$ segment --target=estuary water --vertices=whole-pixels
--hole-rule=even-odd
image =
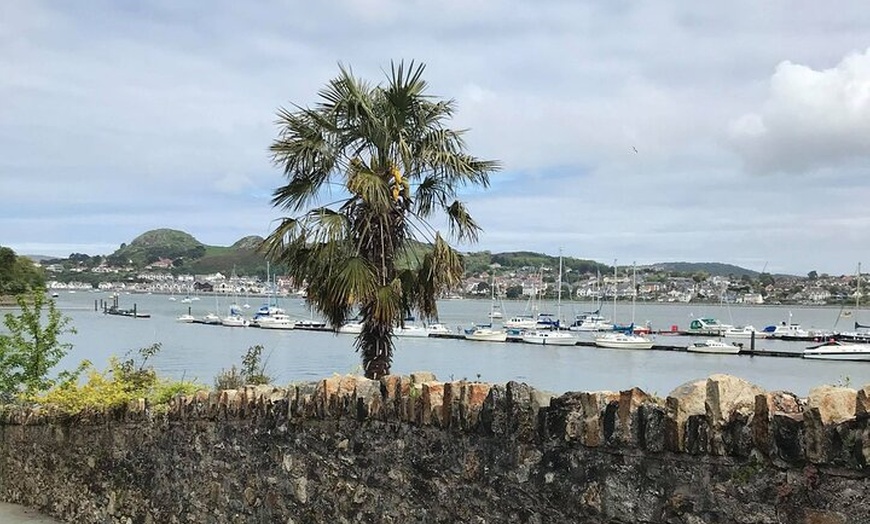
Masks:
[[[681,384],[720,372],[739,376],[770,390],[786,390],[805,396],[812,387],[824,384],[847,384],[854,388],[870,383],[870,364],[753,356],[693,354],[680,351],[598,349],[591,347],[540,346],[518,343],[490,343],[434,338],[397,338],[392,371],[398,375],[422,370],[434,372],[440,380],[477,379],[498,383],[516,380],[553,393],[587,390],[620,390],[636,386],[662,397]],[[103,370],[112,355],[123,359],[136,350],[159,342],[163,347],[152,363],[160,375],[199,382],[211,387],[218,372],[239,364],[248,347],[261,344],[268,374],[276,385],[315,380],[335,374],[360,373],[359,355],[354,350],[354,335],[298,330],[271,330],[178,323],[175,318],[189,309],[197,319],[214,310],[226,316],[230,298],[205,296],[187,305],[166,295],[120,295],[120,307],[149,313],[151,318],[141,319],[107,315],[95,310],[95,305],[110,300],[108,293],[62,292],[55,300],[64,314],[70,317],[77,332],[63,337],[74,346],[59,368],[74,369],[85,358]],[[842,319],[838,308],[639,303],[634,307],[620,303],[615,310],[606,304],[601,313],[620,322],[630,322],[633,310],[636,323],[650,322],[654,330],[685,329],[693,317],[710,316],[730,324],[762,327],[790,320],[806,328],[847,331],[862,311]],[[440,320],[454,331],[488,319],[490,300],[465,300],[439,301]],[[312,318],[301,298],[284,298],[278,302],[293,318]],[[809,343],[757,340],[755,348],[799,352]],[[575,314],[595,308],[591,304],[562,303],[562,318],[572,319]],[[691,337],[658,335],[657,344],[686,346],[697,339]],[[509,302],[504,306],[506,316],[522,313],[525,303]],[[238,301],[250,303],[249,315],[263,303],[261,298]],[[555,304],[543,304],[541,311],[557,312]],[[863,323],[870,323],[870,311],[864,311]]]

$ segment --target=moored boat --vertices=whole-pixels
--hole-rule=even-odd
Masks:
[[[711,317],[704,317],[700,318],[696,318],[691,321],[687,330],[687,334],[696,335],[717,336],[721,336],[730,329],[734,329],[734,326],[720,322],[719,320]]]
[[[433,324],[429,324],[426,329],[430,335],[451,335],[452,333],[450,329],[446,325],[439,323],[435,323]]]
[[[270,315],[259,317],[256,321],[257,326],[264,329],[274,329],[287,330],[294,329],[296,322],[289,316],[283,313],[275,313]]]
[[[363,321],[346,321],[338,327],[336,331],[339,333],[350,334],[357,334],[361,333],[363,326]]]
[[[803,351],[803,358],[808,359],[851,361],[870,361],[870,344],[864,343],[852,343],[836,341],[831,341],[820,345],[809,347]]]
[[[209,324],[221,324],[221,319],[217,314],[213,313],[208,313],[203,317],[202,322],[202,323]]]
[[[510,329],[535,329],[537,325],[537,319],[530,315],[518,315],[510,318],[503,323],[504,327]]]
[[[176,321],[182,323],[192,323],[195,321],[195,317],[189,313],[186,313],[181,315],[176,318]]]
[[[697,353],[720,354],[739,354],[741,347],[732,343],[731,344],[716,340],[709,339],[702,342],[695,342],[687,347],[687,351]]]
[[[728,338],[742,338],[746,339],[754,337],[761,338],[765,336],[764,332],[757,330],[754,326],[748,325],[747,326],[733,327],[726,329],[722,336]]]
[[[466,331],[464,337],[466,340],[475,341],[498,342],[505,342],[507,338],[507,332],[501,329],[494,329],[490,327],[476,326]]]
[[[595,345],[602,348],[625,349],[651,349],[653,345],[653,341],[647,337],[620,332],[611,332],[600,335],[595,338]]]
[[[249,320],[239,314],[235,314],[231,313],[231,314],[221,319],[221,325],[228,327],[247,327],[249,324]]]
[[[568,333],[560,331],[550,330],[535,330],[526,332],[522,336],[523,342],[532,344],[545,345],[560,345],[571,346],[576,345],[577,339]]]

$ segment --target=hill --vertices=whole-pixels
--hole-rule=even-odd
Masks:
[[[170,259],[174,261],[197,260],[206,254],[206,246],[197,240],[191,235],[185,232],[171,229],[156,229],[144,233],[137,237],[129,244],[121,244],[120,248],[107,257],[110,263],[121,265],[131,264],[140,267],[164,259]]]
[[[233,271],[240,275],[266,277],[266,260],[259,248],[264,239],[258,236],[245,236],[229,246],[213,246],[204,244],[188,233],[179,230],[164,228],[145,232],[106,257],[109,263],[120,266],[131,265],[140,269],[151,263],[164,259],[172,260],[175,273],[197,273],[198,274],[220,272],[227,274]],[[500,271],[536,271],[543,268],[550,274],[559,267],[559,257],[547,254],[525,251],[494,253],[487,251],[464,253],[466,273],[474,275],[489,271],[494,267],[501,267]],[[663,262],[637,268],[649,271],[691,275],[700,271],[712,276],[757,277],[761,273],[730,264],[717,263]],[[612,266],[591,260],[571,257],[562,257],[566,281],[583,274],[608,274],[613,271]],[[424,243],[412,242],[408,251],[402,255],[398,263],[402,267],[413,264],[421,258],[421,253],[426,247]],[[281,273],[282,268],[275,266],[273,272]]]
[[[710,262],[701,263],[679,262],[664,262],[645,266],[657,271],[662,271],[670,273],[677,273],[692,274],[700,272],[706,273],[712,276],[730,276],[741,277],[745,275],[752,278],[757,278],[760,273],[737,266],[729,264]]]
[[[479,273],[487,270],[495,264],[504,269],[511,270],[531,269],[535,270],[543,268],[554,269],[558,268],[559,262],[559,257],[545,254],[525,251],[498,253],[492,253],[488,251],[465,254],[466,270],[471,273]],[[572,272],[579,274],[593,274],[597,271],[603,273],[612,271],[612,267],[591,260],[568,257],[562,257],[563,270],[567,273]]]
[[[120,248],[107,257],[109,263],[117,265],[131,265],[140,268],[163,259],[171,260],[175,269],[182,272],[199,273],[229,272],[235,270],[240,274],[265,276],[265,256],[257,251],[263,239],[257,236],[246,236],[230,246],[211,246],[204,244],[188,233],[172,229],[165,228],[148,231],[137,237],[128,244],[122,244]]]

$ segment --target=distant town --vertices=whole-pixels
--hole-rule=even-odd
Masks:
[[[822,305],[861,304],[863,294],[859,274],[834,276],[811,271],[806,277],[762,273],[755,275],[711,275],[701,270],[689,274],[670,271],[657,266],[621,267],[618,275],[575,271],[550,266],[510,268],[494,263],[467,274],[462,286],[451,291],[441,298],[494,298],[508,300],[525,300],[532,297],[547,300],[557,299],[589,302],[615,300],[626,301],[686,303],[693,302],[739,304],[789,304]],[[129,266],[114,266],[104,260],[97,266],[78,264],[73,260],[43,264],[47,279],[47,286],[52,292],[93,290],[122,293],[148,293],[184,296],[198,294],[220,294],[254,296],[305,296],[305,285],[279,275],[269,277],[236,275],[232,272],[215,272],[206,274],[180,273],[173,271],[171,259],[159,259],[141,269]]]

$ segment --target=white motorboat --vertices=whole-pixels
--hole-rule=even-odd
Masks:
[[[451,330],[445,325],[440,323],[433,324],[429,324],[426,328],[429,334],[434,335],[448,335],[452,334]]]
[[[363,321],[347,321],[337,328],[339,329],[335,330],[339,333],[350,334],[357,334],[361,333],[363,326]]]
[[[429,336],[429,331],[425,327],[409,324],[405,324],[407,325],[396,327],[394,330],[393,335],[400,337],[406,337],[425,338]]]
[[[237,314],[231,314],[221,319],[221,325],[229,327],[247,327],[249,324],[249,320],[242,316]]]
[[[576,345],[577,339],[568,333],[559,331],[549,330],[536,330],[527,332],[522,335],[523,342],[532,344],[545,345],[560,345],[571,346]]]
[[[181,315],[176,318],[176,321],[182,323],[192,323],[196,320],[194,316],[188,313],[186,313]]]
[[[735,338],[748,339],[754,336],[757,338],[762,338],[766,336],[762,331],[757,330],[754,326],[748,325],[749,326],[733,327],[726,329],[722,336],[728,338]]]
[[[494,329],[490,327],[477,326],[468,330],[467,330],[464,336],[466,340],[476,341],[497,342],[505,342],[507,338],[507,332],[501,329]]]
[[[297,329],[321,330],[326,328],[326,322],[309,319],[304,319],[300,320],[297,320],[294,327]]]
[[[812,334],[808,331],[803,329],[800,324],[782,322],[769,331],[769,335],[773,338],[786,339],[802,339],[811,338]]]
[[[696,318],[691,321],[687,330],[687,334],[697,335],[720,336],[729,330],[734,328],[734,326],[729,324],[725,324],[714,318],[710,317],[705,317],[701,318]]]
[[[808,359],[854,361],[870,361],[870,344],[864,343],[851,343],[845,342],[833,341],[820,345],[811,347],[804,350],[802,357]]]
[[[537,321],[536,317],[529,315],[519,315],[510,318],[503,323],[504,327],[508,329],[535,329],[537,325]]]
[[[208,313],[202,318],[203,323],[208,324],[219,324],[221,323],[221,319],[217,314],[213,313]]]
[[[256,320],[256,325],[264,329],[276,329],[287,330],[294,329],[297,322],[284,313],[276,313],[267,316],[263,316],[257,319]]]
[[[696,342],[687,347],[687,351],[697,353],[720,354],[739,354],[741,347],[732,343],[731,344],[716,340],[710,339],[702,342]]]
[[[584,313],[576,316],[574,321],[569,328],[570,331],[590,332],[607,331],[612,330],[613,326],[612,322],[608,319],[596,312]]]
[[[626,349],[651,349],[654,343],[653,340],[643,336],[630,334],[619,332],[611,332],[599,335],[595,339],[595,345],[603,348]]]

